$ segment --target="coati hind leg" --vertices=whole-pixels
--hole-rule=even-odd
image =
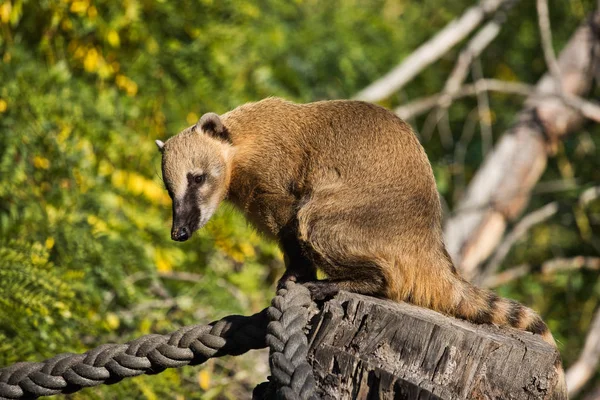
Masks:
[[[321,265],[321,267],[330,278],[322,280],[317,280],[305,283],[305,286],[310,290],[312,298],[316,300],[322,300],[334,296],[341,290],[379,297],[385,297],[386,293],[386,283],[380,268],[375,266],[370,268],[364,264],[361,266],[353,266],[356,268],[363,268],[364,271],[371,271],[372,273],[367,276],[362,277],[354,275],[345,277],[341,276],[332,279],[331,269],[326,266]],[[339,271],[341,264],[339,264],[334,268]],[[346,266],[352,268],[351,264],[346,264]]]
[[[381,258],[373,256],[371,252],[381,238],[371,236],[363,229],[364,225],[357,220],[350,217],[360,215],[359,211],[353,208],[342,210],[332,210],[328,207],[322,207],[317,199],[313,199],[299,210],[296,242],[304,260],[309,260],[313,266],[319,268],[327,275],[329,279],[319,280],[314,279],[304,285],[309,288],[314,299],[320,300],[334,295],[340,290],[344,290],[367,295],[386,297],[387,293],[387,280],[385,272],[385,263]],[[329,205],[334,204],[349,204],[340,202],[333,202],[329,195],[324,203]]]

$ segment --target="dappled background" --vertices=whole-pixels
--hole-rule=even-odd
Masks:
[[[249,314],[266,307],[283,268],[282,256],[275,245],[262,239],[232,207],[224,206],[205,228],[184,244],[170,241],[170,201],[160,178],[160,157],[153,140],[165,139],[192,124],[205,112],[224,112],[243,103],[274,95],[300,102],[351,97],[372,84],[476,1],[334,0],[193,1],[136,0],[112,1],[66,0],[4,0],[0,2],[0,365],[45,359],[59,352],[82,352],[105,342],[124,342],[144,334],[169,332],[183,325],[206,322],[233,313]],[[550,273],[541,268],[547,261],[584,256],[592,267],[600,255],[600,202],[593,195],[580,200],[583,192],[600,183],[600,131],[596,123],[586,122],[563,141],[553,143],[546,169],[533,191],[525,213],[553,203],[554,207],[510,244],[492,273],[525,265],[527,272],[496,284],[499,294],[518,300],[540,312],[556,336],[567,368],[578,359],[600,299],[600,282],[595,268],[572,268]],[[448,219],[488,153],[523,108],[523,95],[495,92],[485,96],[468,96],[454,101],[445,114],[424,113],[408,119],[418,133],[432,163]],[[114,386],[88,389],[71,398],[248,398],[250,390],[268,374],[264,357],[257,353],[238,358],[217,359],[201,365],[128,380]],[[548,69],[543,53],[535,2],[521,1],[502,14],[500,32],[469,68],[466,83],[484,78],[534,84]],[[457,45],[399,90],[378,101],[391,109],[442,90],[462,47]],[[593,0],[549,1],[554,48],[558,53],[596,5]],[[581,399],[595,390],[600,374],[587,383]]]

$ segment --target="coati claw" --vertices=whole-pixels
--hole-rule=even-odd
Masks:
[[[309,290],[311,294],[311,298],[316,301],[320,301],[335,296],[339,292],[339,288],[337,284],[333,282],[325,281],[316,281],[312,282],[307,282],[303,284]]]
[[[290,281],[295,282],[297,282],[298,278],[297,275],[291,274],[287,274],[287,273],[283,275],[278,282],[276,291],[286,287],[285,286],[286,282]]]

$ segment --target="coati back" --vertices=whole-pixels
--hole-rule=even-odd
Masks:
[[[541,335],[545,342],[556,345],[546,325],[536,313],[518,303],[473,286],[458,275],[444,246],[442,235],[440,202],[431,166],[425,153],[409,125],[384,108],[360,101],[325,101],[301,105],[274,98],[241,106],[223,115],[205,114],[196,125],[163,143],[156,141],[163,154],[163,178],[173,200],[173,240],[187,240],[193,231],[206,223],[221,200],[226,198],[239,207],[258,229],[279,242],[285,257],[286,271],[279,284],[290,279],[305,283],[315,298],[321,299],[343,290],[408,302],[473,322],[509,326]],[[316,280],[317,267],[326,273],[328,279]]]

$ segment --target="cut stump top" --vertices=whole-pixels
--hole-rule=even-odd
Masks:
[[[554,365],[560,357],[559,352],[536,335],[511,328],[500,328],[490,325],[477,325],[405,303],[399,303],[346,292],[342,292],[325,304],[322,311],[313,318],[309,339],[310,346],[309,359],[315,372],[315,378],[324,398],[347,399],[522,399],[548,399],[552,393],[557,377]]]

